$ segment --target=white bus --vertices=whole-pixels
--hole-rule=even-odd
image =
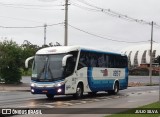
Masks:
[[[59,46],[57,47],[48,47],[40,50],[36,52],[35,56],[30,58],[26,59],[25,64],[28,68],[28,60],[34,59],[32,67],[31,86],[31,94],[46,94],[47,98],[52,98],[56,95],[66,95],[70,94],[80,99],[83,95],[83,93],[95,94],[99,91],[106,91],[111,94],[117,94],[120,90],[128,88],[128,63],[127,56],[115,53],[85,48],[77,46]]]

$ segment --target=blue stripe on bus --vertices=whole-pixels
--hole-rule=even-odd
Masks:
[[[93,68],[92,67],[88,67],[87,74],[88,83],[89,87],[92,92],[101,91],[113,90],[113,86],[115,79],[100,80],[94,80],[92,74]],[[126,71],[125,75],[126,73],[125,79],[119,79],[120,89],[126,89],[128,85],[128,78],[127,73],[128,75],[128,71],[126,68],[125,73]]]
[[[92,67],[88,67],[88,74],[87,72],[88,76],[87,79],[88,77],[88,82],[90,90],[93,92],[99,91],[103,91],[112,90],[113,88],[113,86],[114,80],[94,80],[92,74],[93,68]]]

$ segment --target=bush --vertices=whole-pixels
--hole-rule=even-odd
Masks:
[[[6,41],[0,42],[0,74],[1,80],[2,78],[5,82],[6,83],[16,83],[20,82],[21,78],[21,73],[20,69],[21,61],[21,55],[22,51],[20,47],[14,42],[13,41],[9,41],[5,40]]]
[[[19,68],[3,68],[1,71],[1,76],[4,80],[5,83],[10,84],[16,83],[20,83],[22,73],[21,75],[21,72]]]

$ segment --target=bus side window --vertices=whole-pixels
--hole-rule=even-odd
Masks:
[[[77,70],[78,70],[82,68],[88,66],[86,65],[87,63],[86,53],[85,52],[81,52],[78,64]]]
[[[121,58],[122,64],[122,66],[120,67],[125,68],[123,67],[128,67],[127,56],[126,58],[125,56]]]
[[[109,68],[113,68],[113,56],[111,55],[109,55]]]
[[[96,67],[97,65],[97,60],[94,54],[92,54],[90,61],[90,67]]]
[[[107,54],[105,57],[105,67],[108,68],[109,66],[109,56]]]
[[[121,68],[121,57],[120,56],[116,56],[115,59],[115,68]]]
[[[104,54],[99,54],[98,57],[98,67],[105,67],[105,61]]]

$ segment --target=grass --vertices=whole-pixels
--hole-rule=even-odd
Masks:
[[[108,116],[105,117],[160,117],[160,102],[157,102],[143,106],[133,109],[123,112],[116,114],[115,114]],[[158,110],[159,112],[159,114],[135,114],[136,110],[147,110],[145,111],[150,110]],[[128,113],[132,113],[133,114],[128,114]]]

